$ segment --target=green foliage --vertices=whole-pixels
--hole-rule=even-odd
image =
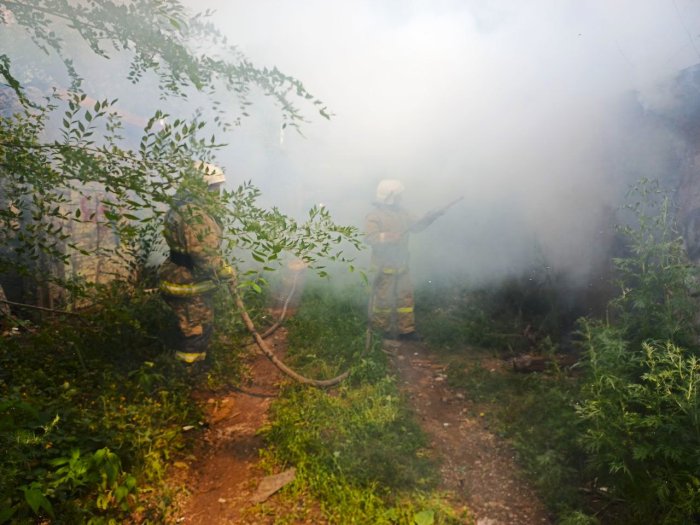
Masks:
[[[386,379],[377,384],[353,388],[343,388],[335,395],[308,388],[291,389],[273,406],[271,423],[265,434],[269,444],[269,459],[277,464],[294,465],[297,469],[296,490],[302,492],[309,490],[318,502],[331,523],[399,523],[412,524],[415,519],[426,519],[426,511],[435,513],[435,523],[453,523],[452,513],[437,497],[426,492],[436,481],[435,467],[425,453],[423,435],[398,396],[393,381]]]
[[[0,273],[22,271],[34,274],[48,259],[67,265],[73,252],[96,256],[110,255],[124,259],[126,266],[131,266],[134,278],[140,278],[150,253],[143,251],[157,246],[152,237],[159,231],[163,208],[171,202],[173,189],[179,185],[213,211],[226,226],[225,246],[232,259],[235,252],[247,263],[244,252],[267,269],[274,269],[282,253],[289,252],[323,272],[322,259],[349,261],[340,245],[348,242],[355,249],[361,248],[356,228],[336,225],[325,208],[312,208],[306,221],[299,222],[274,209],[270,211],[261,208],[255,203],[261,193],[249,182],[215,200],[192,174],[191,158],[199,156],[196,135],[202,124],[176,120],[157,131],[147,129],[138,151],[119,148],[113,143],[98,148],[79,142],[75,144],[40,144],[40,137],[45,131],[46,110],[0,120],[0,143],[5,136],[10,147],[2,149],[0,161],[8,170],[1,184],[3,210],[0,214],[0,238],[6,248],[0,251]],[[118,242],[89,249],[72,236],[72,224],[93,223],[108,230]],[[100,211],[83,217],[80,207],[72,207],[73,195],[82,195],[88,187],[103,188],[104,197],[92,204]],[[84,96],[77,97],[68,103],[77,111]],[[85,197],[89,202],[97,197],[88,193]],[[69,132],[68,142],[75,140]]]
[[[482,298],[484,293],[476,292],[469,292],[462,286],[451,282],[455,286],[445,283],[435,283],[431,286],[419,287],[416,291],[416,313],[417,327],[420,332],[431,344],[448,351],[457,349],[466,344],[471,344],[491,348],[500,346],[505,340],[496,334],[500,331],[489,314],[483,307]]]
[[[292,255],[316,270],[321,277],[326,276],[324,261],[351,262],[353,257],[344,255],[344,249],[349,245],[356,252],[362,248],[360,237],[356,227],[336,225],[325,207],[313,207],[308,213],[308,218],[302,222],[285,215],[276,208],[268,210],[259,207],[256,202],[261,192],[249,182],[241,185],[232,192],[225,191],[216,204],[219,210],[217,214],[225,225],[225,247],[231,259],[244,263],[252,263],[262,267],[262,271],[272,271],[278,268],[284,256]]]
[[[454,388],[463,388],[494,427],[510,439],[524,467],[552,510],[567,524],[622,523],[695,523],[700,515],[700,465],[697,452],[700,448],[698,393],[697,303],[693,295],[697,270],[688,263],[680,237],[673,223],[671,202],[655,182],[641,181],[630,193],[631,204],[625,208],[633,215],[620,231],[627,242],[626,255],[615,260],[621,295],[610,302],[607,322],[580,319],[577,332],[585,356],[570,376],[554,368],[553,373],[520,375],[489,364],[493,358],[481,356],[479,362],[469,361],[456,352],[449,353],[448,381]],[[575,309],[567,308],[565,279],[535,280],[535,287],[516,281],[478,293],[470,292],[465,285],[433,290],[434,295],[449,304],[433,310],[441,324],[443,348],[459,349],[462,341],[488,346],[489,340],[477,332],[479,324],[486,334],[521,330],[525,322],[542,334],[541,342],[557,341]],[[596,497],[584,499],[579,489],[583,486]],[[432,320],[425,325],[432,342]],[[500,346],[512,345],[504,338]]]
[[[251,89],[255,88],[276,101],[287,124],[297,126],[303,117],[288,97],[289,93],[317,107],[320,114],[328,118],[327,108],[307,91],[301,82],[273,68],[258,68],[229,43],[211,22],[212,12],[192,15],[179,0],[117,2],[110,0],[78,5],[67,1],[36,0],[29,2],[18,0],[2,0],[1,4],[0,21],[18,40],[25,31],[36,46],[48,55],[54,54],[64,66],[72,81],[72,90],[76,90],[84,82],[75,60],[78,47],[86,44],[93,54],[106,60],[126,55],[130,63],[124,76],[134,83],[142,82],[148,72],[158,77],[158,88],[164,95],[184,97],[194,89],[213,95],[217,91],[237,96],[239,113],[245,117],[249,110]],[[219,119],[225,119],[223,105],[230,111],[225,99],[214,98],[212,105],[218,109]],[[3,53],[2,58],[6,66],[0,73],[8,77],[10,57]]]
[[[288,323],[289,329],[288,337],[289,347],[288,354],[298,368],[311,377],[319,375],[333,376],[351,367],[350,381],[354,383],[373,382],[382,379],[385,374],[385,363],[378,352],[376,339],[367,349],[366,331],[367,325],[367,290],[361,287],[347,287],[338,293],[342,299],[327,290],[327,283],[319,282],[307,284],[302,300],[302,307]]]
[[[149,500],[148,493],[155,492],[165,505],[167,501],[166,473],[169,462],[186,451],[187,443],[181,427],[196,424],[200,415],[189,395],[189,383],[184,372],[163,349],[162,333],[170,330],[170,316],[157,295],[127,294],[118,287],[101,290],[100,307],[94,307],[90,316],[61,318],[60,323],[45,319],[41,325],[0,338],[0,441],[4,454],[0,469],[0,507],[6,510],[0,522],[27,523],[44,516],[55,516],[65,523],[121,521],[135,513],[157,521],[167,513],[167,506],[159,508],[161,502]]]
[[[696,272],[685,257],[682,243],[673,223],[669,200],[654,182],[643,181],[630,193],[635,203],[628,207],[635,213],[635,224],[622,229],[629,243],[629,256],[615,260],[620,273],[621,295],[610,304],[617,315],[615,325],[584,320],[580,324],[581,343],[587,355],[587,379],[578,409],[584,428],[581,442],[589,453],[592,474],[608,492],[624,502],[624,512],[633,522],[688,523],[700,517],[700,465],[697,452],[700,447],[700,418],[697,346],[696,303],[691,294]]]
[[[255,202],[260,193],[248,182],[214,202],[202,183],[193,183],[192,160],[212,160],[213,152],[222,147],[212,133],[229,129],[230,97],[238,101],[241,116],[248,115],[251,95],[258,91],[275,99],[286,125],[297,127],[304,117],[291,99],[300,100],[328,116],[326,109],[299,81],[273,68],[257,68],[228,43],[208,20],[210,14],[191,16],[178,0],[155,1],[99,2],[86,5],[42,0],[37,2],[0,1],[0,24],[19,41],[27,35],[51,59],[62,61],[73,83],[67,92],[52,74],[42,76],[39,96],[29,94],[35,66],[32,57],[26,57],[13,46],[0,56],[0,73],[12,90],[9,107],[0,115],[0,261],[0,275],[18,273],[64,284],[63,274],[73,254],[122,258],[133,279],[142,279],[154,235],[176,188],[185,187],[215,211],[227,228],[227,246],[232,256],[235,248],[247,250],[247,257],[271,269],[285,250],[324,271],[319,259],[346,260],[340,243],[360,246],[355,228],[337,226],[324,208],[312,208],[306,221],[298,222],[275,210],[261,210]],[[138,137],[125,137],[124,116],[117,109],[117,99],[93,100],[87,95],[78,60],[83,46],[98,60],[112,60],[117,71],[121,59],[129,58],[128,78],[135,83],[146,82],[147,73],[157,76],[159,83],[152,91],[164,99],[202,92],[217,115],[209,122],[185,99],[172,106],[177,115],[156,109]],[[85,224],[104,229],[115,242],[88,248],[72,235],[75,229]],[[75,204],[76,199],[88,202],[89,213]],[[258,287],[252,280],[241,279],[249,286]]]
[[[401,402],[393,381],[386,379],[374,385],[366,385],[351,389],[341,388],[337,395],[330,396],[320,390],[306,389],[288,392],[283,400],[275,404],[273,415],[274,422],[267,433],[268,440],[276,444],[280,461],[303,468],[310,462],[314,467],[351,480],[356,484],[367,487],[376,484],[389,488],[426,488],[435,482],[429,463],[420,452],[425,443],[419,428]]]
[[[263,296],[266,272],[276,269],[283,255],[291,253],[323,276],[325,260],[348,262],[347,247],[360,248],[357,229],[336,225],[325,208],[313,207],[305,220],[296,221],[276,209],[266,210],[256,204],[260,193],[249,181],[215,199],[194,172],[192,160],[210,161],[221,146],[212,132],[227,130],[247,115],[256,92],[272,98],[280,109],[284,126],[298,127],[305,117],[292,101],[298,100],[328,119],[327,108],[298,81],[273,68],[257,68],[229,44],[207,20],[209,15],[191,17],[180,2],[140,0],[92,2],[0,0],[0,25],[13,42],[0,52],[0,75],[10,88],[0,93],[10,101],[0,114],[0,277],[18,274],[39,281],[49,280],[62,287],[67,307],[82,306],[81,316],[18,322],[23,331],[0,339],[0,442],[7,451],[0,469],[0,509],[0,522],[29,522],[54,516],[67,523],[123,521],[128,515],[160,522],[167,513],[168,499],[164,486],[168,461],[187,446],[181,428],[197,421],[197,410],[187,395],[190,380],[166,352],[173,332],[172,316],[158,297],[123,289],[121,284],[95,288],[65,276],[72,255],[122,257],[132,285],[155,282],[146,265],[152,253],[163,249],[158,236],[163,211],[172,203],[176,189],[190,192],[221,220],[226,230],[225,251],[229,261],[254,268],[239,275],[239,287]],[[127,79],[148,89],[149,78],[158,80],[155,92],[173,111],[154,111],[137,137],[128,129],[113,97],[94,101],[88,94],[91,78],[83,78],[85,46],[91,59],[108,60],[116,73],[123,60],[128,60]],[[206,376],[210,387],[228,383],[239,371],[237,344],[242,328],[228,297],[218,297],[218,336],[210,351],[214,366]],[[61,62],[72,83],[66,91],[54,67],[43,68],[17,50],[25,32],[46,55],[42,63]],[[87,248],[72,233],[83,225],[103,229],[115,242]],[[186,100],[204,95],[216,114],[210,123]],[[378,370],[376,360],[366,359],[360,371]],[[160,502],[146,500],[145,494],[153,489]],[[75,205],[76,199],[87,201],[86,209]],[[345,359],[360,352],[356,344]],[[345,362],[320,366],[328,370]]]
[[[643,342],[640,351],[631,350],[610,328],[585,322],[582,326],[583,341],[589,357],[590,379],[584,391],[584,400],[577,410],[587,428],[581,439],[590,456],[590,463],[601,485],[610,487],[614,495],[625,500],[630,511],[636,518],[661,523],[687,523],[700,514],[700,459],[697,453],[700,447],[700,366],[697,357],[669,342],[661,343]]]
[[[620,295],[611,304],[614,312],[620,314],[619,325],[625,332],[626,339],[637,345],[648,339],[668,340],[681,345],[697,346],[697,328],[693,322],[698,303],[691,295],[697,279],[697,270],[688,260],[680,234],[673,219],[673,210],[670,199],[659,186],[658,182],[644,180],[630,190],[628,198],[632,202],[625,207],[633,216],[633,224],[619,228],[628,244],[629,255],[614,260],[619,276]]]
[[[437,280],[416,290],[416,306],[418,329],[432,345],[447,351],[454,351],[465,345],[472,345],[487,349],[497,349],[505,353],[532,351],[535,346],[547,346],[546,339],[556,342],[572,325],[580,313],[575,304],[571,285],[564,274],[555,271],[545,263],[533,266],[521,274],[487,286],[470,287],[468,283],[451,280]]]

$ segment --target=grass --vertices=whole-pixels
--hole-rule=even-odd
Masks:
[[[97,304],[107,305],[76,317],[40,319],[36,324],[26,320],[18,332],[0,339],[0,440],[5,452],[0,472],[0,523],[119,523],[133,520],[143,523],[166,523],[179,488],[168,476],[172,464],[187,456],[200,431],[183,432],[183,426],[196,426],[202,415],[190,393],[194,385],[216,388],[234,381],[242,373],[235,342],[243,335],[238,318],[219,315],[218,338],[211,346],[212,371],[193,380],[170,354],[173,317],[157,295],[130,294],[116,286],[98,291]],[[340,299],[310,286],[299,314],[290,321],[290,360],[306,375],[324,377],[351,366],[350,379],[332,392],[288,384],[272,408],[272,419],[265,433],[269,446],[264,455],[266,465],[295,465],[298,470],[297,481],[285,491],[292,511],[275,517],[277,523],[291,523],[317,511],[330,523],[443,524],[465,522],[435,492],[437,465],[425,448],[425,438],[387,369],[385,356],[374,343],[366,349],[365,330],[366,299],[360,289]],[[220,313],[230,311],[230,299],[223,295],[217,299]],[[270,511],[263,503],[258,510],[261,516]],[[256,296],[253,302],[264,303],[264,297]]]
[[[348,290],[341,296],[330,295],[315,286],[306,290],[300,310],[290,323],[289,342],[289,360],[307,374],[325,371],[334,373],[347,366],[353,366],[349,381],[331,392],[295,385],[289,386],[272,406],[270,423],[264,432],[268,447],[265,458],[269,465],[281,468],[295,465],[298,479],[285,492],[287,498],[303,500],[305,508],[320,508],[328,523],[357,524],[433,524],[464,523],[465,517],[459,517],[435,491],[437,480],[437,464],[426,449],[426,439],[387,368],[385,355],[374,344],[365,349],[366,299],[361,290]]]
[[[182,428],[200,421],[199,409],[189,395],[194,382],[168,352],[173,319],[158,296],[130,295],[115,287],[101,291],[100,304],[110,305],[90,312],[87,318],[46,319],[40,324],[25,323],[17,335],[0,338],[0,442],[6,451],[0,474],[0,523],[29,523],[51,519],[56,523],[117,523],[130,519],[145,523],[166,522],[178,486],[169,484],[168,468],[187,453],[200,432],[183,433]],[[312,283],[307,286],[299,311],[289,322],[289,363],[309,377],[326,378],[350,368],[350,378],[330,392],[293,384],[287,385],[272,406],[270,422],[263,432],[267,446],[262,458],[270,471],[296,466],[298,478],[281,492],[283,514],[266,502],[253,511],[280,524],[322,517],[327,523],[394,524],[418,525],[468,523],[469,517],[452,510],[437,490],[438,460],[426,449],[426,438],[392,376],[376,339],[366,346],[366,290],[356,287],[334,294]],[[484,314],[493,311],[491,303],[482,309],[479,301],[494,299],[490,294],[471,296],[451,286],[447,301],[438,308],[438,297],[424,296],[423,308],[435,307],[434,316],[419,316],[419,329],[448,362],[449,384],[477,402],[495,430],[510,440],[538,489],[562,522],[570,525],[588,523],[580,491],[581,454],[576,439],[576,380],[556,369],[550,374],[518,375],[479,364],[503,356],[495,350],[505,339],[500,334],[515,333],[528,318],[509,319]],[[212,388],[223,387],[241,375],[237,341],[244,335],[237,317],[218,315],[218,337],[211,346],[212,370],[195,380]],[[232,311],[229,297],[218,297],[220,314]],[[265,296],[253,296],[254,311],[260,317]],[[473,338],[490,348],[473,352]],[[506,352],[513,351],[523,341],[515,341]]]
[[[467,358],[453,355],[447,370],[448,384],[453,388],[464,391],[467,396],[476,402],[475,411],[484,414],[493,430],[508,440],[516,452],[518,460],[548,507],[557,515],[564,515],[572,509],[579,509],[586,504],[579,490],[585,479],[581,473],[585,469],[583,461],[584,455],[578,443],[578,421],[575,411],[575,407],[579,386],[576,378],[555,372],[540,374],[520,374],[507,369],[486,368],[473,355]]]

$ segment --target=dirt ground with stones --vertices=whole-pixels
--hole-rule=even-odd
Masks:
[[[407,396],[420,421],[422,427],[430,439],[430,447],[441,460],[441,487],[449,496],[450,501],[455,507],[465,506],[469,508],[477,525],[534,525],[551,523],[545,508],[520,474],[512,452],[502,440],[488,430],[482,417],[473,414],[473,407],[463,394],[452,391],[446,384],[445,367],[437,363],[423,344],[411,342],[393,343],[389,342],[384,345],[395,356],[393,360],[400,379],[400,387]]]
[[[531,525],[552,523],[544,507],[519,473],[512,452],[502,440],[491,432],[465,396],[448,388],[444,369],[421,342],[384,342],[384,350],[391,355],[392,368],[398,377],[400,388],[409,400],[430,442],[431,451],[441,460],[441,490],[446,493],[448,502],[458,510],[469,508],[473,525]],[[251,382],[242,389],[210,397],[203,391],[197,394],[206,409],[207,427],[190,463],[183,469],[189,494],[180,498],[174,522],[198,525],[249,524],[270,524],[292,512],[299,517],[294,523],[327,524],[317,509],[285,508],[274,494],[276,486],[293,476],[293,472],[278,473],[283,479],[274,478],[260,467],[259,452],[264,445],[257,432],[267,421],[269,407],[282,376],[266,358],[250,352],[249,366]],[[270,339],[275,352],[284,353],[285,333],[281,329]],[[251,510],[263,500],[266,511],[262,514]]]

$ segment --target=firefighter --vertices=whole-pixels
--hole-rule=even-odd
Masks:
[[[409,270],[409,235],[427,227],[436,218],[431,215],[417,221],[400,204],[404,186],[399,180],[387,179],[379,183],[376,193],[375,209],[367,215],[365,227],[366,240],[372,249],[372,267],[375,272],[371,303],[371,323],[374,328],[381,331],[387,338],[403,340],[419,340],[415,327],[413,290]]]
[[[234,277],[233,269],[223,259],[220,249],[222,238],[222,227],[219,221],[208,208],[203,197],[197,197],[195,192],[189,191],[184,184],[175,195],[173,205],[164,218],[164,236],[171,252],[159,270],[160,288],[163,297],[176,315],[179,327],[179,334],[175,357],[180,361],[189,364],[205,360],[207,349],[213,330],[213,317],[212,294],[219,284]],[[219,168],[210,164],[200,162],[195,164],[194,169],[205,181],[209,191],[218,194],[225,181],[225,173]]]

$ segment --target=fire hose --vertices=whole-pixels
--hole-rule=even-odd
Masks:
[[[282,323],[290,300],[295,291],[298,273],[295,273],[293,284],[284,305],[280,318],[261,334],[257,329],[247,310],[236,285],[236,279],[229,281],[229,288],[244,324],[253,337],[256,344],[265,356],[283,373],[300,383],[322,388],[327,388],[337,385],[349,376],[350,371],[346,370],[340,374],[330,379],[320,380],[307,377],[297,372],[288,366],[276,356],[270,346],[265,342],[265,338],[275,332]],[[455,204],[463,199],[462,195],[441,208],[429,213],[422,219],[416,223],[421,225],[421,229],[430,224]],[[363,354],[367,352],[371,345],[372,337],[372,332],[370,319],[373,305],[373,293],[368,303],[367,326]],[[396,283],[394,283],[394,297],[396,294]],[[392,325],[396,325],[395,318]],[[411,229],[402,233],[408,233]]]
[[[294,281],[285,303],[279,319],[269,328],[262,334],[259,333],[245,306],[242,298],[235,284],[234,280],[229,287],[244,324],[253,337],[258,347],[265,356],[282,372],[296,381],[305,384],[321,388],[327,388],[338,385],[349,376],[350,370],[346,370],[340,374],[330,379],[320,380],[307,377],[297,372],[291,368],[275,355],[273,351],[264,339],[272,334],[282,323],[287,307],[296,287],[297,274]],[[365,346],[363,350],[363,354],[367,352],[371,344],[372,338],[372,332],[369,322],[369,315],[365,338]],[[369,308],[371,308],[371,299],[370,304]]]

